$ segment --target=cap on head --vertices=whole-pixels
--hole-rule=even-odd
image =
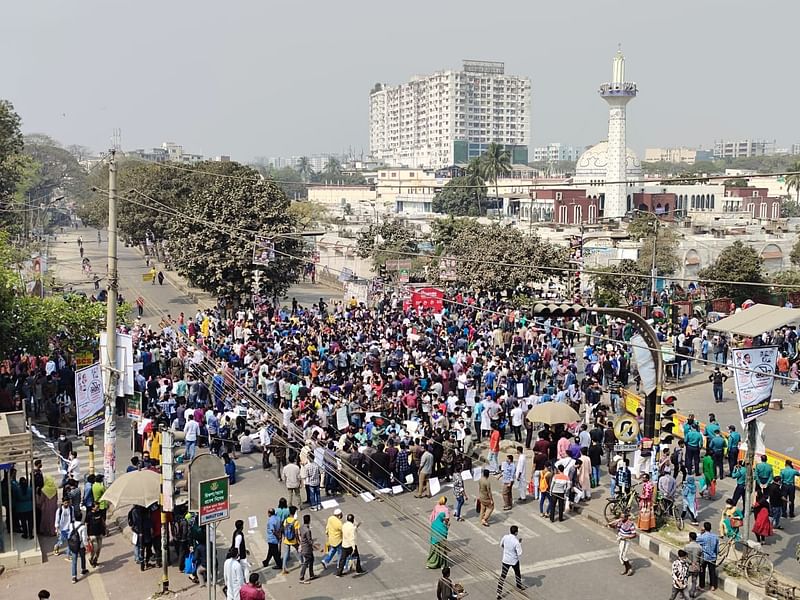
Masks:
[[[336,508],[333,514],[336,516],[342,516],[342,510],[338,508]]]

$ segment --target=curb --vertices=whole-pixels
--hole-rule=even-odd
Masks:
[[[720,584],[718,591],[722,591],[739,600],[766,600],[772,597],[757,589],[725,573],[723,569],[718,569],[718,577]],[[639,547],[655,555],[669,563],[676,559],[678,547],[670,543],[660,539],[649,533],[638,533],[637,540]],[[590,511],[583,511],[584,515],[591,521],[606,528],[607,524],[603,517]]]

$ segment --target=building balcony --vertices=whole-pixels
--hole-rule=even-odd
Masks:
[[[637,87],[635,83],[607,83],[601,85],[599,91],[600,95],[605,97],[606,96],[615,97],[624,96],[633,97],[637,95],[638,91]]]

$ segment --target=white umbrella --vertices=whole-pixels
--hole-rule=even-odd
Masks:
[[[551,401],[535,405],[527,414],[526,417],[529,421],[534,422],[550,424],[572,423],[579,420],[580,416],[572,407],[565,403]]]
[[[101,498],[116,507],[127,505],[137,505],[147,507],[160,501],[161,485],[161,477],[159,473],[149,470],[128,472],[115,480],[106,490]]]

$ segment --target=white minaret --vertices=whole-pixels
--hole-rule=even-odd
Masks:
[[[599,92],[609,106],[608,136],[607,145],[607,165],[604,208],[603,217],[623,217],[627,211],[626,168],[627,151],[626,140],[626,104],[637,95],[637,87],[635,83],[625,82],[624,71],[625,58],[619,49],[613,60],[612,82],[601,85]]]

